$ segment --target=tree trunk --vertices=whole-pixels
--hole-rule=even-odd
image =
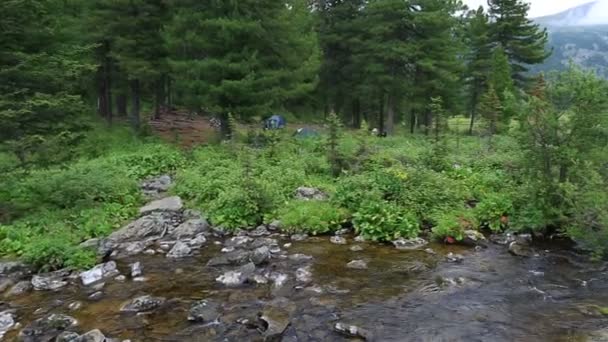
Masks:
[[[121,92],[117,96],[116,104],[117,108],[117,115],[119,116],[126,117],[127,115],[128,99],[126,94]]]
[[[360,102],[358,98],[353,99],[352,108],[352,114],[353,126],[356,130],[357,129],[361,128],[361,119]]]
[[[386,112],[387,112],[386,117],[386,133],[391,136],[394,132],[395,110],[395,103],[394,96],[389,94],[387,97]]]
[[[139,131],[141,123],[140,120],[140,83],[138,79],[136,79],[131,81],[132,101],[131,123],[135,131]]]
[[[109,125],[111,125],[113,117],[112,109],[113,105],[112,100],[112,88],[111,71],[112,67],[110,58],[106,54],[104,61],[104,76],[105,90],[106,94],[105,98],[107,102],[106,105],[107,110],[106,115],[106,119]],[[109,47],[106,48],[109,50]]]
[[[472,136],[473,134],[473,130],[475,121],[476,113],[476,109],[472,109],[471,113],[470,124],[468,134]]]
[[[411,111],[410,124],[410,133],[414,135],[416,123],[416,112],[413,108]]]
[[[104,74],[103,68],[100,68],[98,72],[99,72],[98,83],[98,114],[105,119],[107,116],[107,93],[106,89],[105,77],[103,77],[103,72]]]
[[[165,81],[165,77],[164,75],[160,77],[160,78],[156,83],[156,93],[155,106],[154,119],[159,119],[164,102],[164,91]]]
[[[227,113],[224,113],[220,114],[220,132],[222,139],[223,140],[227,140],[231,139],[232,131],[232,127],[230,126],[229,117]]]
[[[381,136],[384,132],[385,127],[384,122],[384,95],[381,95],[380,100],[379,102],[380,106],[378,121],[378,132]]]
[[[425,118],[424,122],[425,128],[424,126],[425,134],[425,135],[429,135],[432,122],[432,116],[431,112],[427,109],[425,113]]]

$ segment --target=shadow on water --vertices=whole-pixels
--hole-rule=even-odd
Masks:
[[[608,305],[608,276],[605,269],[589,263],[565,250],[540,250],[536,257],[526,259],[509,255],[505,247],[492,245],[485,249],[476,250],[454,246],[430,245],[436,254],[419,251],[400,251],[389,246],[361,243],[334,245],[324,236],[293,244],[287,251],[289,255],[300,253],[314,257],[295,266],[278,259],[268,266],[289,275],[289,281],[281,288],[274,288],[269,284],[227,288],[216,282],[215,278],[227,269],[206,267],[207,260],[221,253],[219,247],[209,243],[197,257],[177,261],[167,259],[161,255],[139,257],[119,262],[119,267],[126,275],[129,262],[142,261],[146,282],[108,280],[103,290],[103,297],[96,301],[89,299],[92,290],[76,285],[57,292],[34,292],[10,301],[17,308],[22,326],[47,313],[66,313],[78,319],[80,330],[100,329],[108,336],[139,341],[237,341],[260,340],[262,335],[254,328],[234,322],[245,319],[254,322],[266,303],[277,297],[285,297],[295,304],[295,310],[283,341],[339,341],[344,338],[331,330],[335,322],[342,321],[367,329],[377,341],[585,341],[589,332],[608,326],[608,318],[593,314],[588,308]],[[222,304],[222,324],[208,325],[193,324],[186,320],[191,302],[201,299],[211,299]],[[126,315],[119,312],[121,305],[129,299],[144,294],[166,297],[169,301],[160,310],[144,315]],[[302,284],[295,281],[295,269],[311,264],[312,283]],[[358,270],[345,267],[352,260],[362,260],[368,263],[368,269]],[[449,252],[463,254],[462,263],[447,262],[445,256]],[[68,305],[76,301],[83,303],[79,310],[69,311]],[[349,250],[355,244],[363,247],[362,252]],[[7,339],[15,338],[15,331]]]

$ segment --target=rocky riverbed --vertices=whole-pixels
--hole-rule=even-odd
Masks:
[[[87,271],[61,270],[53,273],[32,275],[26,266],[16,262],[0,262],[0,289],[4,297],[0,307],[0,334],[6,340],[41,341],[336,341],[347,340],[390,341],[608,341],[608,320],[604,307],[608,306],[608,272],[605,264],[593,263],[556,245],[534,245],[528,236],[495,236],[489,241],[473,233],[467,239],[469,246],[430,244],[421,239],[396,241],[393,245],[370,244],[344,230],[335,236],[313,237],[278,233],[279,222],[230,235],[209,225],[201,214],[185,209],[179,197],[163,197],[171,179],[164,177],[144,183],[144,190],[154,200],[140,210],[141,217],[104,239],[86,241],[84,245],[97,251],[104,262]]]

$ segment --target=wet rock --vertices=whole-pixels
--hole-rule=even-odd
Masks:
[[[248,278],[252,276],[255,271],[255,264],[251,263],[245,264],[247,265],[242,266],[236,270],[227,272],[223,274],[216,278],[216,281],[221,283],[227,286],[236,286],[244,284],[248,279]]]
[[[149,295],[145,295],[133,299],[123,304],[123,305],[120,309],[121,312],[142,312],[151,311],[158,308],[165,303],[165,298],[161,297],[154,297]]]
[[[229,252],[222,255],[217,256],[209,260],[207,264],[209,266],[216,266],[237,265],[241,265],[250,261],[251,252],[242,250],[234,250],[236,251]]]
[[[464,257],[463,256],[459,254],[455,254],[451,252],[446,255],[446,259],[448,262],[457,263],[461,263],[464,261]]]
[[[268,247],[267,246],[263,246],[256,249],[251,253],[250,260],[256,265],[260,265],[267,262],[270,258],[270,251]]]
[[[95,301],[99,301],[100,300],[104,297],[104,293],[100,291],[98,291],[88,296],[89,300]]]
[[[93,250],[97,249],[102,241],[100,238],[94,238],[87,240],[79,244],[80,247],[86,249],[93,249]]]
[[[68,285],[68,281],[65,279],[70,275],[70,271],[65,269],[57,271],[33,276],[31,282],[35,290],[42,291],[48,290],[51,291],[57,290]]]
[[[276,239],[264,237],[254,239],[249,245],[249,248],[253,249],[264,246],[268,246],[270,247],[274,246],[278,246],[278,242]]]
[[[179,240],[167,254],[166,257],[169,258],[181,258],[186,257],[191,255],[192,251],[192,250],[187,244],[180,241]]]
[[[464,237],[462,241],[463,244],[470,246],[482,246],[482,247],[486,246],[487,241],[485,237],[481,232],[474,230],[465,230],[464,233]]]
[[[400,238],[400,239],[393,241],[392,242],[395,247],[400,250],[415,250],[420,249],[428,244],[429,243],[425,240],[421,238],[417,238],[409,239]]]
[[[312,256],[299,253],[295,254],[293,254],[288,256],[289,259],[293,261],[305,261],[312,260],[313,258]]]
[[[523,257],[530,257],[534,256],[534,254],[530,246],[523,244],[520,243],[516,241],[514,241],[509,244],[508,251],[513,255]]]
[[[237,247],[246,245],[253,241],[252,237],[246,236],[236,236],[231,238],[225,242],[225,246],[230,247]]]
[[[0,262],[0,274],[6,275],[7,274],[24,271],[29,271],[29,267],[24,263],[19,261],[2,261],[4,262]]]
[[[141,183],[140,187],[145,196],[151,197],[155,197],[162,193],[167,192],[172,184],[172,180],[170,176],[166,175],[162,175],[157,177],[149,179]]]
[[[5,334],[11,330],[14,329],[17,323],[15,319],[14,313],[10,311],[2,311],[4,312],[0,312],[0,339],[2,339]]]
[[[9,278],[0,278],[0,293],[2,293],[4,292],[15,284],[14,280]]]
[[[295,196],[296,199],[305,200],[324,200],[328,199],[328,198],[327,194],[316,188],[306,187],[298,187],[300,188],[296,189]]]
[[[355,237],[354,240],[356,242],[365,242],[366,240],[364,236],[360,235],[359,235]]]
[[[285,248],[289,248],[292,247],[292,243],[286,243],[282,246]]]
[[[275,220],[268,225],[268,229],[272,231],[276,231],[281,229],[282,227],[281,221]]]
[[[133,278],[133,281],[136,282],[143,282],[147,281],[147,278],[140,276],[141,277],[137,277]]]
[[[428,254],[432,255],[436,255],[437,254],[434,250],[430,248],[426,248],[424,251]]]
[[[363,260],[355,260],[351,261],[345,266],[350,269],[354,269],[363,270],[368,268],[368,267],[367,263]]]
[[[207,300],[202,300],[197,302],[192,305],[189,311],[188,318],[189,321],[193,321],[205,323],[213,322],[217,320],[220,314],[219,309],[220,309],[220,305],[214,302]]]
[[[260,226],[259,226],[255,229],[249,232],[248,233],[249,236],[254,237],[258,237],[270,235],[270,233],[266,227],[267,226],[262,225]]]
[[[291,318],[296,308],[295,304],[284,298],[277,298],[265,306],[260,316],[260,320],[262,321],[265,328],[264,335],[265,340],[279,340],[291,322]]]
[[[194,237],[200,234],[207,233],[210,229],[210,225],[206,220],[202,219],[191,219],[181,224],[169,232],[169,236],[177,240],[181,240]]]
[[[279,246],[271,246],[270,249],[270,253],[273,254],[277,254],[281,253],[282,250],[281,250]]]
[[[106,241],[112,242],[115,244],[129,241],[142,240],[152,236],[159,237],[165,232],[167,232],[179,223],[179,219],[175,215],[175,213],[159,212],[154,212],[141,217],[109,235]]]
[[[490,235],[490,241],[496,244],[501,245],[508,245],[512,242],[516,240],[513,234],[509,233],[505,233],[503,234],[494,234]]]
[[[131,276],[133,278],[135,278],[141,276],[143,273],[143,267],[140,261],[130,264]]]
[[[94,329],[72,340],[72,342],[102,342],[106,341],[106,337],[104,335],[100,330],[96,329]]]
[[[340,229],[335,232],[334,235],[345,235],[350,233],[351,231],[351,230],[347,228],[342,228],[344,229]]]
[[[33,287],[30,281],[20,281],[11,288],[5,295],[5,297],[9,297],[14,296],[21,295],[30,291]]]
[[[58,335],[55,341],[56,342],[72,342],[80,336],[79,334],[71,331],[64,331]]]
[[[177,212],[183,210],[183,204],[181,198],[177,196],[173,196],[151,202],[139,209],[139,213],[142,215],[148,214],[154,212]]]
[[[365,249],[361,246],[359,245],[355,245],[351,247],[350,246],[350,251],[357,252],[363,251]]]
[[[608,342],[608,328],[603,328],[605,329],[598,330],[591,333],[587,336],[586,342]]]
[[[190,247],[194,249],[199,249],[207,242],[207,238],[203,235],[205,234],[199,234],[187,242]]]
[[[403,272],[409,274],[421,273],[427,271],[429,269],[427,265],[422,262],[418,261],[412,261],[414,262],[409,262],[401,265],[398,267],[398,271]]]
[[[371,334],[366,330],[354,325],[347,324],[339,322],[334,325],[334,330],[344,336],[352,338],[360,338],[364,340],[371,340]]]
[[[109,262],[97,265],[91,269],[87,271],[81,272],[79,275],[83,285],[87,286],[94,283],[102,280],[106,278],[113,277],[119,274],[115,261],[109,261]]]
[[[280,272],[270,272],[272,273],[268,274],[267,278],[273,281],[273,287],[276,288],[282,288],[289,278],[288,275]]]
[[[82,302],[76,301],[74,302],[73,302],[68,305],[68,309],[72,311],[74,311],[79,310],[82,306]]]
[[[256,274],[250,279],[257,284],[267,284],[268,282],[268,277],[267,279],[264,275]]]
[[[309,238],[307,234],[294,234],[290,237],[292,241],[303,241]]]
[[[123,282],[126,281],[126,276],[122,275],[120,275],[114,278],[114,279],[119,282]]]
[[[74,318],[70,316],[62,314],[52,314],[36,320],[20,331],[19,338],[23,341],[29,341],[33,342],[42,341],[51,341],[57,337],[62,332],[70,328],[72,328],[78,325],[78,321]]]
[[[333,236],[330,238],[330,242],[334,244],[344,245],[347,244],[347,239],[341,236]]]
[[[231,246],[227,247],[223,247],[221,250],[222,253],[229,253],[235,251],[236,248],[234,246]]]
[[[296,273],[296,280],[299,282],[308,283],[312,281],[312,274],[310,265],[305,267],[297,268]]]

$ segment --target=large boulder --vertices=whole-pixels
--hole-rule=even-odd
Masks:
[[[126,226],[114,232],[108,236],[107,240],[117,243],[121,243],[129,241],[140,240],[154,236],[158,237],[165,232],[167,232],[177,224],[179,223],[179,219],[170,213],[156,212],[144,216],[132,222]]]
[[[167,254],[166,257],[169,258],[183,258],[191,255],[192,251],[192,249],[186,243],[179,241],[178,241]]]
[[[83,285],[87,286],[94,283],[102,280],[106,278],[113,277],[119,274],[115,261],[109,261],[109,262],[97,265],[91,269],[80,273],[80,277]]]
[[[76,319],[70,316],[62,314],[51,314],[36,320],[22,330],[19,335],[20,341],[31,342],[53,341],[60,333],[66,330],[77,326],[78,322]]]
[[[4,312],[0,312],[0,341],[6,333],[16,327],[17,322],[15,320],[15,316],[13,312],[9,311],[2,311]]]
[[[305,200],[324,200],[328,199],[328,195],[320,190],[316,188],[306,187],[300,187],[296,189],[295,195],[296,199]]]
[[[145,295],[133,299],[123,304],[119,311],[124,312],[144,312],[151,311],[159,307],[165,303],[165,298],[161,297],[154,297],[149,295]]]
[[[265,246],[260,246],[262,247],[257,248],[251,253],[250,257],[250,261],[254,263],[256,265],[260,265],[265,263],[269,260],[271,255],[269,247]]]
[[[485,247],[487,241],[485,237],[481,232],[474,230],[465,230],[464,233],[464,237],[462,241],[463,244],[470,246],[480,246]]]
[[[223,274],[216,278],[216,281],[223,284],[227,286],[238,286],[243,284],[252,276],[255,271],[255,264],[249,263],[243,266],[242,266],[236,270],[227,272]]]
[[[183,208],[183,203],[180,197],[176,196],[173,196],[153,201],[142,207],[139,211],[141,215],[145,215],[154,212],[180,212]]]
[[[209,223],[204,219],[190,219],[173,229],[169,230],[169,236],[174,239],[179,240],[191,238],[203,233],[207,233],[210,229]]]
[[[517,241],[514,241],[509,244],[508,250],[512,255],[522,257],[530,257],[534,256],[534,252],[530,246]]]
[[[31,283],[35,290],[42,291],[48,290],[52,291],[57,290],[68,285],[67,279],[71,272],[70,270],[64,269],[53,272],[35,275],[32,278]]]
[[[271,340],[269,341],[279,340],[291,322],[292,316],[296,308],[295,304],[287,299],[280,297],[267,304],[263,309],[263,310],[260,314],[260,318],[265,328],[264,335],[265,340]]]
[[[193,321],[204,323],[208,323],[216,321],[220,315],[220,304],[207,300],[202,300],[197,302],[192,305],[189,311],[188,320]]]
[[[18,261],[2,261],[4,262],[0,262],[0,273],[1,275],[5,275],[17,272],[30,270],[29,269],[29,268],[25,263]]]
[[[152,198],[156,198],[160,195],[168,191],[172,184],[172,180],[170,176],[166,175],[162,175],[157,177],[149,179],[143,182],[140,187],[145,196]]]
[[[31,281],[24,280],[19,282],[13,286],[11,288],[5,295],[5,297],[9,297],[21,295],[26,293],[30,291],[33,287]]]
[[[425,240],[417,237],[417,238],[408,239],[402,238],[392,241],[393,245],[398,249],[403,250],[416,250],[420,249],[428,244],[429,243]]]

